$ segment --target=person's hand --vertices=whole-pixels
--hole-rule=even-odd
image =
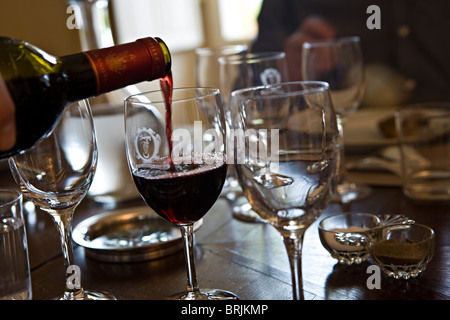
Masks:
[[[0,151],[6,151],[12,148],[16,141],[16,131],[15,110],[15,106],[13,101],[7,88],[6,84],[0,74]]]
[[[296,31],[287,38],[284,44],[284,49],[288,63],[291,81],[297,81],[302,80],[302,72],[301,68],[302,62],[302,47],[304,42],[333,39],[336,35],[336,29],[327,21],[319,17],[309,17],[305,19]]]

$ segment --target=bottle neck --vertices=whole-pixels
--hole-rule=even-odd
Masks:
[[[134,42],[101,49],[91,50],[61,58],[66,73],[70,80],[72,87],[71,93],[68,100],[76,100],[101,94],[121,88],[131,84],[158,79],[163,77],[169,73],[171,65],[170,54],[167,48],[162,40],[155,38],[143,38]]]

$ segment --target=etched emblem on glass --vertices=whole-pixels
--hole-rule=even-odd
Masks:
[[[144,163],[148,163],[156,159],[158,154],[161,142],[161,138],[159,134],[157,134],[151,129],[143,128],[139,128],[136,132],[134,138],[135,149],[137,158],[142,160]]]
[[[260,78],[261,81],[263,85],[265,85],[276,84],[281,83],[281,75],[279,71],[277,69],[273,68],[267,68],[261,73]]]

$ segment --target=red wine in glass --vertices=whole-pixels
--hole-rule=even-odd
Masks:
[[[171,168],[166,170],[156,170],[152,168],[141,167],[133,172],[133,179],[140,193],[148,205],[163,218],[173,223],[181,223],[183,224],[196,222],[204,216],[214,204],[219,196],[226,177],[226,161],[209,164],[205,162],[198,164],[198,163],[175,165]],[[160,160],[168,161],[165,158]]]
[[[171,156],[172,154],[172,144],[173,146],[172,137],[172,120],[171,118],[172,114],[171,107],[172,103],[173,87],[173,79],[172,74],[170,71],[164,78],[160,78],[160,86],[162,90],[164,96],[165,102],[166,126],[166,132],[167,140],[169,148],[169,155],[168,159],[170,167],[172,168],[173,164]]]

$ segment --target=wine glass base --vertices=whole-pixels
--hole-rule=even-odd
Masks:
[[[246,201],[239,204],[233,206],[232,213],[233,217],[241,221],[247,222],[260,223],[264,222],[262,218],[253,210],[250,204]]]
[[[190,292],[178,293],[168,297],[172,300],[239,300],[239,297],[233,293],[225,290],[215,289],[202,289],[197,292]]]
[[[117,300],[115,296],[107,292],[95,291],[97,292],[89,291],[85,291],[86,295],[88,300]]]
[[[344,182],[346,183],[338,184],[336,192],[333,196],[333,201],[343,203],[345,204],[365,199],[371,195],[372,191],[370,187],[366,185],[362,185],[349,182]]]
[[[88,291],[84,290],[77,295],[68,295],[66,294],[58,300],[117,300],[115,296],[107,292],[101,291]]]

